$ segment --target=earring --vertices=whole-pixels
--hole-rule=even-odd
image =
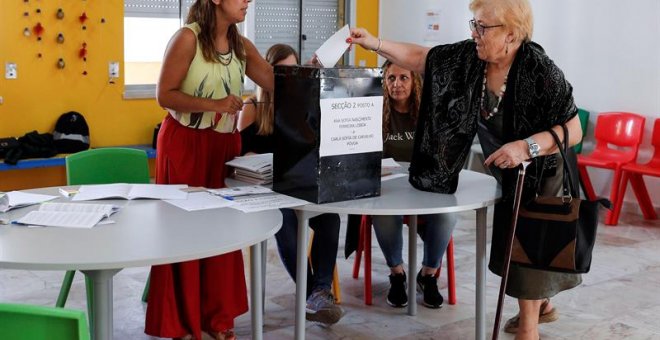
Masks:
[[[509,44],[508,43],[506,44],[505,55],[508,55],[509,48]]]

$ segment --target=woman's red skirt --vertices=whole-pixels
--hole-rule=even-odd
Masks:
[[[242,254],[240,250],[231,253],[197,260],[151,267],[150,286],[144,333],[160,337],[182,337],[190,333],[197,339],[201,339],[201,331],[216,332],[234,328],[234,318],[248,310],[247,295]],[[229,172],[224,163],[239,155],[241,147],[239,133],[224,134],[208,129],[203,130],[187,128],[168,115],[162,123],[157,141],[156,184],[186,184],[190,186],[201,186],[209,188],[222,188]]]

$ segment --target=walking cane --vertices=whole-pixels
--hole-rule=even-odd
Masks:
[[[515,235],[523,186],[526,169],[530,162],[524,161],[521,165],[519,171],[516,185],[511,224],[506,245],[506,249],[502,273],[495,320],[492,336],[492,340],[498,340],[499,328],[501,320],[501,314],[508,278],[512,250],[512,246]]]

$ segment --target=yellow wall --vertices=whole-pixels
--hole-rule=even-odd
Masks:
[[[2,73],[0,79],[0,94],[5,102],[0,105],[0,136],[21,136],[29,131],[52,132],[56,119],[60,114],[72,110],[81,112],[89,123],[92,147],[131,144],[150,144],[154,126],[164,115],[164,111],[158,107],[154,100],[123,100],[122,95],[124,90],[123,65],[123,0],[85,1],[3,1],[0,13],[0,64]],[[108,65],[110,61],[120,61],[120,78],[111,85],[108,80]],[[7,61],[17,62],[18,79],[8,81],[4,76],[4,66]],[[31,28],[39,22],[45,27],[41,42],[34,34],[25,38],[23,31],[25,27]],[[88,54],[86,63],[77,56],[83,42],[87,43]],[[86,23],[87,29],[83,30],[78,18],[84,11],[89,18]],[[62,71],[56,67],[57,61],[61,56],[67,65]],[[58,20],[55,14],[60,6],[65,14],[64,20]],[[65,44],[57,44],[56,35],[61,32],[65,36]],[[87,76],[82,75],[84,70],[88,72]]]
[[[165,116],[154,100],[126,100],[122,98],[124,89],[123,38],[123,0],[85,1],[3,1],[0,16],[0,95],[3,99],[0,109],[0,137],[14,136],[19,137],[34,129],[41,133],[52,132],[56,120],[62,113],[73,110],[81,112],[85,117],[90,128],[91,143],[93,147],[132,144],[146,144],[151,142],[154,126]],[[60,185],[65,183],[64,167],[54,167],[41,169],[0,171],[0,190],[9,190],[43,186]],[[120,77],[111,85],[108,80],[108,65],[110,61],[120,61]],[[18,78],[14,80],[4,79],[5,63],[9,61],[17,63]],[[28,37],[23,36],[24,27],[32,29],[39,21],[45,29],[40,42],[34,33]],[[78,54],[83,42],[87,43],[87,62],[80,59]],[[87,29],[83,30],[78,18],[84,11],[89,18],[86,23]],[[55,15],[60,5],[65,15],[63,20],[58,20]],[[58,58],[63,58],[67,65],[61,70],[56,67]],[[64,44],[58,44],[55,39],[60,31],[65,37]],[[88,76],[82,75],[86,69]]]
[[[357,27],[361,27],[366,29],[375,36],[378,36],[378,26],[379,0],[361,0],[356,2],[356,23]],[[356,64],[359,65],[359,60],[364,60],[367,67],[377,67],[377,54],[366,50],[360,47],[356,47],[355,56]]]
[[[3,1],[0,13],[0,94],[4,102],[0,105],[0,137],[14,136],[19,137],[34,129],[41,133],[52,132],[56,120],[62,113],[73,110],[82,113],[88,122],[92,147],[151,143],[154,126],[161,120],[165,113],[153,99],[143,100],[124,100],[123,23],[123,0],[83,1],[29,1],[14,0]],[[63,166],[26,170],[0,171],[0,190],[10,190],[65,184],[65,175]],[[366,28],[374,35],[378,35],[378,0],[359,0],[357,4],[357,26]],[[366,66],[377,66],[377,54],[357,47],[356,60],[366,60]],[[108,65],[109,61],[120,61],[120,77],[112,85],[108,81]],[[4,64],[9,61],[17,63],[18,79],[8,81],[4,76]],[[40,42],[34,33],[28,37],[23,36],[24,27],[32,29],[39,21],[45,29]],[[88,54],[86,63],[77,55],[83,42],[87,43]],[[84,11],[89,18],[83,31],[78,18]],[[61,70],[56,67],[58,58],[64,58],[67,67]],[[56,19],[56,12],[61,6],[65,15],[63,20]],[[60,32],[64,34],[65,44],[58,44],[55,39]],[[86,69],[89,75],[82,75]]]

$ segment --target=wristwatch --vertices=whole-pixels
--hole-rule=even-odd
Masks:
[[[525,139],[525,143],[526,141],[528,145],[528,149],[530,157],[530,158],[534,158],[538,156],[540,152],[540,147],[533,138],[529,137]]]

